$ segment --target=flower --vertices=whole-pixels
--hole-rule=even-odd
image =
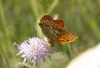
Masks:
[[[37,63],[41,61],[41,58],[45,63],[45,56],[48,56],[50,60],[50,58],[49,54],[53,53],[52,52],[50,49],[50,48],[46,42],[44,42],[44,40],[37,37],[31,37],[33,38],[28,38],[28,40],[27,40],[22,43],[20,43],[22,44],[18,46],[18,49],[21,51],[16,55],[22,54],[20,53],[24,54],[22,56],[24,59],[23,63],[25,63],[26,60],[30,62],[35,62],[35,64],[39,64]]]

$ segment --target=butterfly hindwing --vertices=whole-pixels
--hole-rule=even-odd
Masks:
[[[40,21],[39,25],[43,34],[48,40],[51,44],[55,43],[55,42],[59,36],[60,34],[61,28],[53,21],[51,17],[46,15],[47,16],[42,17],[42,19]],[[50,18],[49,19],[49,17],[50,17]]]

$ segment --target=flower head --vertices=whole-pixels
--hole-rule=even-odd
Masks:
[[[22,56],[24,59],[23,63],[25,63],[26,60],[30,62],[35,62],[36,64],[41,61],[41,58],[45,63],[45,56],[48,56],[50,58],[49,54],[53,52],[50,50],[50,48],[46,42],[45,42],[41,39],[37,37],[33,37],[31,38],[30,38],[22,43],[20,43],[22,44],[18,46],[18,49],[21,51],[16,55],[22,54],[20,53],[24,54]]]

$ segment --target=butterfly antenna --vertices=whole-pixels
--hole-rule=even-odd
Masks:
[[[60,49],[59,48],[55,46],[59,51]],[[64,53],[63,54],[64,56]]]
[[[60,49],[55,46],[58,50]]]

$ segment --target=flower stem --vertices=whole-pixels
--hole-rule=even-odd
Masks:
[[[33,68],[36,68],[35,62],[34,61]]]

